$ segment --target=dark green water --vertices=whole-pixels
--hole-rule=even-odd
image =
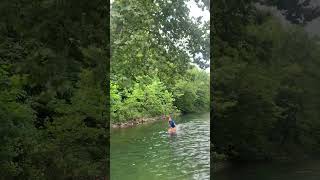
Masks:
[[[307,160],[309,161],[289,162],[278,162],[266,163],[238,164],[234,164],[230,167],[216,173],[213,176],[215,180],[320,180],[320,160]]]
[[[177,125],[177,136],[171,136],[167,134],[168,125],[166,120],[131,128],[111,130],[111,143],[111,180],[168,180],[172,179],[177,180],[206,180],[210,178],[210,120],[209,113],[203,114],[191,114],[175,118]]]

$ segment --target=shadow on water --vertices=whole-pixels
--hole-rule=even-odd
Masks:
[[[209,179],[210,165],[209,128],[210,120],[208,112],[204,114],[191,114],[175,119],[177,126],[177,134],[172,136],[167,133],[168,126],[167,121],[161,121],[132,128],[111,131],[111,180],[137,179],[141,180],[166,179],[177,179],[181,180],[198,179]]]

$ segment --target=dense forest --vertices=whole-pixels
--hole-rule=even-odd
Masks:
[[[209,73],[203,70],[209,66],[209,22],[202,23],[201,18],[197,19],[189,17],[189,9],[185,0],[169,1],[165,1],[157,0],[153,2],[149,1],[123,0],[117,0],[112,3],[111,12],[111,71],[110,75],[111,87],[111,123],[119,123],[140,118],[149,117],[158,117],[164,114],[169,114],[178,112],[187,113],[194,112],[209,111],[210,96],[209,77]],[[199,7],[206,6],[202,2],[198,2]]]
[[[93,0],[89,1],[81,0],[56,1],[12,0],[0,1],[0,140],[0,169],[1,179],[80,179],[92,179],[96,176],[104,177],[108,172],[108,113],[107,98],[108,56],[108,37],[108,5],[105,1]]]
[[[252,1],[246,4],[242,1],[233,0],[229,1],[217,1],[211,6],[212,30],[211,42],[214,42],[211,49],[212,63],[211,70],[212,74],[211,89],[212,97],[211,101],[212,133],[213,150],[217,153],[227,155],[228,159],[239,160],[262,160],[284,158],[303,158],[320,152],[320,110],[320,70],[320,49],[319,38],[310,36],[304,29],[304,25],[319,16],[319,7],[309,5],[310,1],[261,1],[262,4],[275,6],[283,13],[286,23],[282,21],[271,12]]]

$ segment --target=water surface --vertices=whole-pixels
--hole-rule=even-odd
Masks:
[[[309,160],[307,161],[285,162],[272,162],[266,163],[268,162],[260,163],[240,163],[231,165],[231,167],[225,169],[214,174],[213,177],[214,180],[320,180],[320,160]]]
[[[111,180],[125,180],[129,179],[146,180],[171,180],[169,179],[180,180],[206,180],[210,178],[210,131],[210,118],[208,112],[203,114],[192,114],[179,117],[175,119],[177,126],[177,136],[169,136],[167,132],[168,126],[167,121],[160,121],[131,128],[121,129],[116,129],[111,131]]]

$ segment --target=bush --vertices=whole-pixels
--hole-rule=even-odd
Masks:
[[[167,90],[165,85],[157,78],[141,77],[138,81],[134,83],[133,87],[126,89],[121,91],[118,85],[114,82],[111,83],[111,112],[112,122],[117,122],[144,117],[151,117],[158,116],[162,114],[167,114],[173,111],[174,108],[173,103],[174,99],[172,94]]]

